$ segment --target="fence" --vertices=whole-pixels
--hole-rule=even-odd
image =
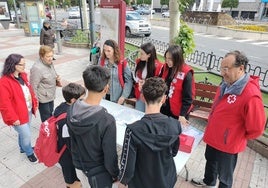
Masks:
[[[202,52],[204,51],[195,50],[195,52],[189,55],[186,59],[189,64],[194,65],[194,66],[199,68],[206,72],[215,74],[220,76],[220,65],[221,61],[223,58],[222,56],[218,56],[212,52],[210,53]],[[267,68],[256,65],[258,64],[258,62],[248,63],[247,72],[252,75],[261,77],[260,78],[260,82],[261,90],[266,93],[268,93],[268,72]],[[156,49],[159,54],[163,55],[169,45],[168,43],[149,38],[148,37],[140,38],[130,37],[132,38],[126,38],[126,43],[133,44],[131,45],[139,46],[144,43],[149,42],[153,43],[155,45]],[[127,54],[129,54],[130,63],[133,59],[133,57],[137,57],[139,53],[135,51]]]

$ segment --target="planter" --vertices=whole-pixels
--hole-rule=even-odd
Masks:
[[[63,41],[62,45],[66,47],[77,48],[89,48],[89,44],[87,43],[75,43],[68,41]]]

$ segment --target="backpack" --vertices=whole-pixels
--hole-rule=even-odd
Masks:
[[[124,88],[124,69],[127,65],[127,61],[125,60],[123,60],[119,62],[118,65],[118,76],[121,87]],[[100,63],[101,66],[104,66],[105,60],[104,58],[101,58]]]
[[[63,146],[60,152],[58,152],[57,145],[57,137],[58,139],[57,132],[57,122],[67,117],[67,113],[62,113],[60,116],[56,117],[53,116],[48,119],[41,124],[38,137],[34,148],[34,152],[36,155],[39,161],[39,163],[44,163],[45,166],[50,167],[56,164],[59,160],[59,159],[65,150],[66,149],[66,145]]]

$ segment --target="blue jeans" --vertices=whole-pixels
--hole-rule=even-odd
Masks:
[[[145,112],[145,103],[140,99],[139,98],[136,102],[135,107],[135,109],[140,111]]]
[[[31,144],[31,136],[30,125],[32,114],[33,113],[29,112],[29,122],[24,124],[18,125],[20,126],[13,126],[16,132],[17,130],[18,134],[18,142],[20,149],[21,152],[25,152],[27,156],[29,156],[33,154],[33,150]]]
[[[40,103],[39,101],[39,111],[41,119],[42,123],[43,122],[52,116],[53,111],[54,107],[54,101],[52,101],[45,103]]]

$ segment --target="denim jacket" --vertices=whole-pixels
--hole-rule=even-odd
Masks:
[[[118,100],[121,96],[125,98],[128,98],[131,92],[133,84],[132,75],[130,69],[128,65],[125,67],[124,68],[123,75],[124,73],[124,88],[121,87],[118,76],[118,68],[117,64],[113,64],[111,68],[108,68],[108,63],[108,59],[105,59],[104,67],[105,67],[109,69],[111,74],[110,89],[110,101],[118,103],[117,102]],[[100,60],[99,63],[100,65]]]

